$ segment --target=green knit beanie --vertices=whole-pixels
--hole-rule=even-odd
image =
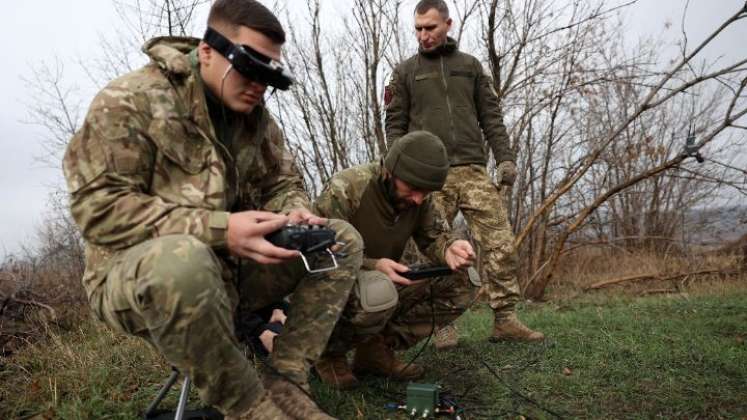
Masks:
[[[420,189],[432,191],[437,191],[442,188],[450,165],[445,147],[440,139],[435,135],[426,131],[413,131],[394,141],[384,160],[384,166],[390,173],[414,187]]]

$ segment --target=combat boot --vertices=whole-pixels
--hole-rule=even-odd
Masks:
[[[436,349],[440,350],[444,350],[458,346],[458,341],[459,337],[457,329],[455,325],[451,324],[441,328],[436,331],[433,342]]]
[[[385,340],[382,336],[377,335],[358,346],[355,354],[353,366],[354,372],[362,374],[370,374],[387,377],[394,380],[403,381],[413,380],[421,377],[424,373],[424,369],[413,363],[405,363],[397,359],[394,350]]]
[[[237,415],[233,416],[229,415],[225,416],[225,420],[294,420],[293,418],[286,415],[273,401],[267,391],[265,391],[260,399],[247,410]]]
[[[340,355],[329,355],[323,356],[315,363],[315,369],[321,381],[326,384],[338,389],[351,389],[359,386],[359,381],[354,375],[348,363],[346,356],[344,354]]]
[[[493,334],[488,340],[492,342],[497,342],[506,340],[527,341],[540,341],[544,339],[544,334],[540,332],[532,330],[526,326],[517,318],[515,314],[512,314],[504,318],[496,318],[494,322],[494,329]]]
[[[267,374],[264,378],[263,382],[272,399],[273,403],[282,410],[285,415],[292,419],[299,420],[338,420],[321,410],[313,400],[308,392],[299,385],[291,382],[282,376],[275,374]]]

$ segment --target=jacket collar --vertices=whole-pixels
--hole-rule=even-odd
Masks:
[[[156,37],[146,42],[142,48],[143,51],[160,70],[169,81],[180,99],[176,104],[179,114],[184,118],[191,119],[208,132],[210,132],[210,126],[203,84],[199,72],[199,64],[196,53],[196,49],[200,39],[184,37]]]
[[[190,37],[177,37],[168,36],[153,38],[146,42],[142,48],[143,52],[171,78],[176,76],[176,78],[188,76],[192,71],[192,64],[188,54],[196,48],[199,43],[199,39]]]
[[[458,50],[458,46],[456,40],[450,37],[447,37],[446,42],[442,45],[429,52],[423,51],[422,47],[419,47],[418,53],[429,58],[434,58],[442,56],[446,56],[451,54]]]

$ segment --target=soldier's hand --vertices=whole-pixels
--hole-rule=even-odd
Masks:
[[[274,309],[272,313],[271,317],[268,323],[272,323],[279,322],[279,323],[284,325],[286,321],[287,317],[285,313],[282,309]]]
[[[408,267],[393,260],[385,258],[380,258],[375,265],[375,269],[387,275],[391,281],[397,284],[405,285],[407,286],[420,283],[422,281],[413,281],[403,277],[399,273],[410,271]]]
[[[270,330],[265,330],[260,334],[259,339],[260,341],[267,351],[268,353],[272,353],[274,343],[274,339],[278,334]]]
[[[291,210],[288,214],[288,216],[290,223],[295,224],[324,225],[327,223],[327,219],[317,216],[307,209],[302,208]]]
[[[465,240],[457,240],[451,244],[445,253],[445,259],[449,268],[455,271],[471,266],[475,260],[475,254],[474,250],[469,242]]]
[[[249,258],[263,264],[279,264],[300,256],[299,252],[278,247],[267,241],[264,236],[287,225],[290,219],[286,216],[262,211],[247,211],[245,212],[233,213],[229,216],[227,238],[227,247],[232,254],[243,258]]]
[[[503,185],[512,186],[514,183],[517,176],[517,169],[515,163],[511,161],[504,161],[497,166],[497,170],[498,184]]]

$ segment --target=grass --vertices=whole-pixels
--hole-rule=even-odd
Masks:
[[[536,345],[511,343],[491,344],[485,342],[491,316],[485,308],[472,311],[459,320],[462,341],[459,348],[443,353],[428,348],[418,361],[429,367],[427,377],[421,381],[439,383],[474,417],[491,418],[658,418],[740,418],[747,415],[747,347],[744,342],[747,331],[747,295],[742,293],[726,297],[701,297],[685,299],[649,298],[632,301],[618,300],[606,304],[582,303],[559,307],[545,306],[522,312],[528,324],[543,331],[550,337],[544,344]],[[383,418],[392,416],[382,409],[381,393],[395,401],[404,399],[404,385],[373,382],[373,386],[361,392],[342,393],[319,387],[324,406],[345,418]]]
[[[549,338],[542,344],[488,343],[485,338],[490,334],[490,313],[485,307],[477,307],[458,320],[461,338],[459,347],[442,353],[427,345],[416,362],[428,367],[424,382],[437,383],[465,409],[466,418],[746,418],[747,409],[747,292],[742,281],[739,286],[689,295],[637,298],[594,295],[556,303],[523,307],[519,314],[528,325],[545,332]],[[70,331],[48,331],[47,338],[0,362],[0,418],[125,419],[138,418],[168,374],[167,363],[141,341],[113,334],[87,320]],[[311,384],[321,406],[342,419],[407,418],[402,414],[384,409],[387,402],[404,402],[406,385],[374,378],[365,378],[362,389],[341,393],[315,381]],[[165,405],[174,407],[177,393],[172,392]],[[411,359],[420,349],[420,345],[404,356]]]
[[[99,419],[108,418],[127,419],[136,418],[156,393],[160,383],[168,374],[168,364],[143,342],[136,339],[117,335],[88,320],[75,330],[64,332],[49,331],[48,341],[32,345],[4,362],[0,368],[0,418],[30,418]],[[168,403],[175,406],[176,396],[172,396]]]

